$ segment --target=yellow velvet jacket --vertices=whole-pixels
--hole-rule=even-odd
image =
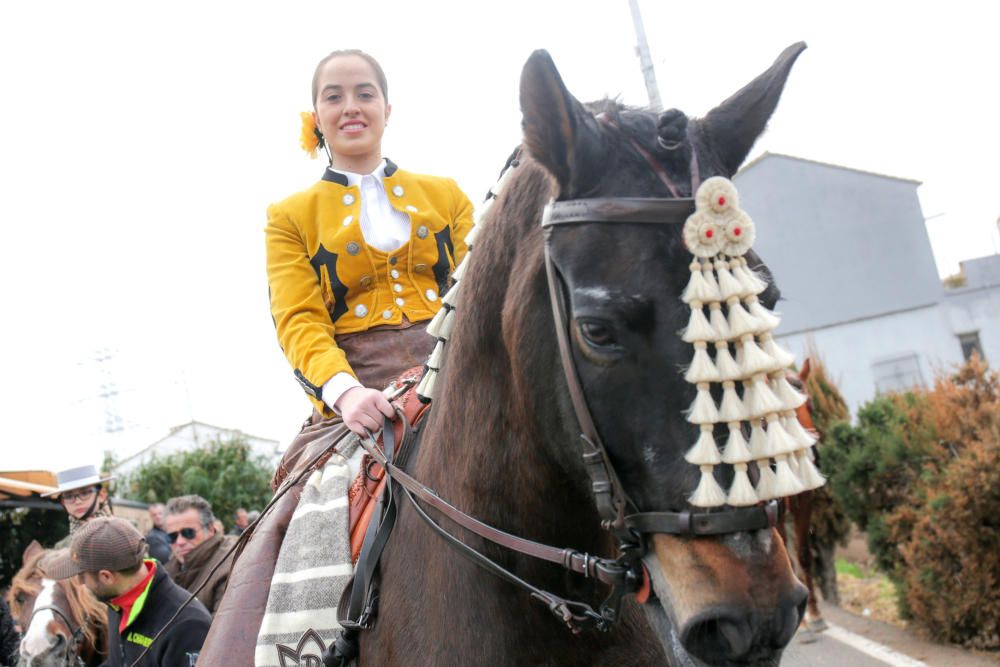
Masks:
[[[359,187],[349,186],[346,177],[330,169],[311,187],[269,207],[266,231],[267,269],[271,310],[279,342],[294,371],[295,377],[321,413],[328,416],[332,414],[322,401],[322,386],[338,372],[354,373],[333,335],[365,331],[373,327],[431,319],[441,306],[440,295],[447,289],[450,274],[466,253],[465,237],[472,226],[472,204],[452,179],[408,173],[387,160],[383,184],[392,207],[410,216],[410,241],[389,254],[366,244],[360,225],[361,205]]]

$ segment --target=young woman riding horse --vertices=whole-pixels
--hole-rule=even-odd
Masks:
[[[106,613],[103,605],[93,597],[83,584],[75,580],[54,581],[44,576],[43,559],[51,553],[34,542],[24,552],[22,568],[14,577],[9,596],[13,615],[23,630],[21,645],[21,664],[27,667],[73,667],[99,665],[106,656]]]
[[[749,246],[750,224],[718,226],[707,209],[735,212],[735,192],[723,181],[724,197],[703,197],[698,183],[734,175],[771,115],[802,44],[788,48],[769,70],[699,120],[673,110],[662,115],[605,104],[598,119],[569,93],[547,53],[535,52],[520,78],[524,137],[522,158],[483,223],[455,297],[448,296],[455,315],[452,331],[435,333],[447,341],[430,413],[410,451],[406,472],[425,486],[419,501],[397,500],[396,530],[382,556],[378,620],[361,635],[361,665],[523,664],[540,665],[775,665],[798,624],[806,598],[774,528],[774,498],[818,482],[786,428],[788,404],[769,389],[788,360],[766,333],[778,290],[757,280],[746,266],[768,274]],[[718,309],[740,335],[734,343],[702,309],[739,274],[732,300]],[[427,525],[433,519],[453,538],[450,545]],[[426,499],[444,498],[457,512],[425,504]],[[736,379],[719,381],[727,357]],[[721,253],[721,232],[738,251]],[[498,538],[469,517],[508,533]],[[563,553],[561,563],[528,554]],[[689,239],[685,219],[696,221]]]
[[[319,183],[269,208],[266,235],[271,307],[279,341],[296,377],[316,407],[311,426],[336,417],[357,433],[379,429],[383,418],[394,413],[382,390],[399,372],[421,364],[429,351],[423,323],[437,313],[452,269],[465,255],[464,237],[472,225],[472,205],[453,180],[409,173],[382,156],[381,140],[391,112],[385,75],[375,59],[359,50],[334,52],[318,64],[313,79],[313,114],[306,114],[305,138],[316,140],[327,152],[330,163]]]

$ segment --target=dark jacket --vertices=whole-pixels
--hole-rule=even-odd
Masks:
[[[4,598],[0,596],[0,665],[13,665],[17,664],[19,656],[19,651],[20,637],[15,627],[15,623],[13,619],[9,608]]]
[[[184,564],[175,556],[166,566],[166,571],[177,584],[189,591],[193,592],[208,578],[206,585],[197,593],[197,597],[212,615],[218,607],[227,586],[232,564],[231,556],[213,574],[209,574],[218,562],[229,550],[238,538],[216,534],[200,544],[187,554]]]
[[[146,540],[150,557],[154,558],[164,565],[171,560],[172,552],[168,536],[164,531],[154,526],[146,535]]]
[[[141,606],[123,632],[118,632],[122,613],[109,606],[108,613],[109,658],[101,667],[128,667],[134,662],[189,596],[187,592],[172,581],[163,566],[158,565]],[[211,624],[211,616],[202,604],[195,598],[180,614],[152,646],[141,662],[140,667],[193,667]]]

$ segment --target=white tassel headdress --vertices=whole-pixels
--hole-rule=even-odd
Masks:
[[[438,341],[425,365],[424,375],[417,387],[418,398],[425,403],[431,402],[436,394],[436,381],[445,353],[445,347],[453,329],[460,285],[467,269],[475,241],[490,209],[495,205],[496,199],[519,163],[515,159],[502,174],[499,180],[490,190],[490,196],[476,212],[474,225],[464,238],[467,248],[466,255],[452,273],[453,286],[442,297],[441,302],[442,306],[428,325],[426,331]]]
[[[688,421],[700,427],[700,436],[685,458],[700,469],[700,483],[688,501],[697,507],[746,506],[819,487],[825,482],[813,464],[810,450],[816,440],[800,427],[793,412],[806,399],[784,380],[784,372],[794,361],[794,356],[778,346],[771,333],[779,324],[779,316],[763,307],[758,298],[768,285],[750,269],[744,256],[755,240],[756,228],[748,215],[740,209],[736,187],[724,177],[706,179],[695,194],[695,211],[684,224],[683,239],[694,258],[690,265],[691,278],[681,297],[692,313],[681,338],[695,347],[692,362],[684,377],[697,388],[696,399],[687,413]],[[716,465],[733,465],[734,477],[729,489],[722,489],[712,474]],[[730,434],[721,455],[714,439],[714,425],[725,423]],[[722,385],[722,401],[717,408],[711,394],[712,384]],[[760,472],[756,488],[752,485],[747,469],[752,462]],[[750,435],[749,443],[744,434],[744,423]]]

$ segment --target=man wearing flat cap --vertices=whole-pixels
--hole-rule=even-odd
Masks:
[[[76,575],[94,595],[108,605],[108,667],[129,667],[146,651],[141,667],[193,667],[211,624],[211,617],[203,605],[196,599],[183,609],[161,636],[152,641],[188,598],[188,593],[173,582],[156,560],[145,558],[146,542],[142,534],[123,518],[99,517],[86,522],[74,535],[69,549],[46,560],[43,564],[46,574],[53,579],[65,579]]]

